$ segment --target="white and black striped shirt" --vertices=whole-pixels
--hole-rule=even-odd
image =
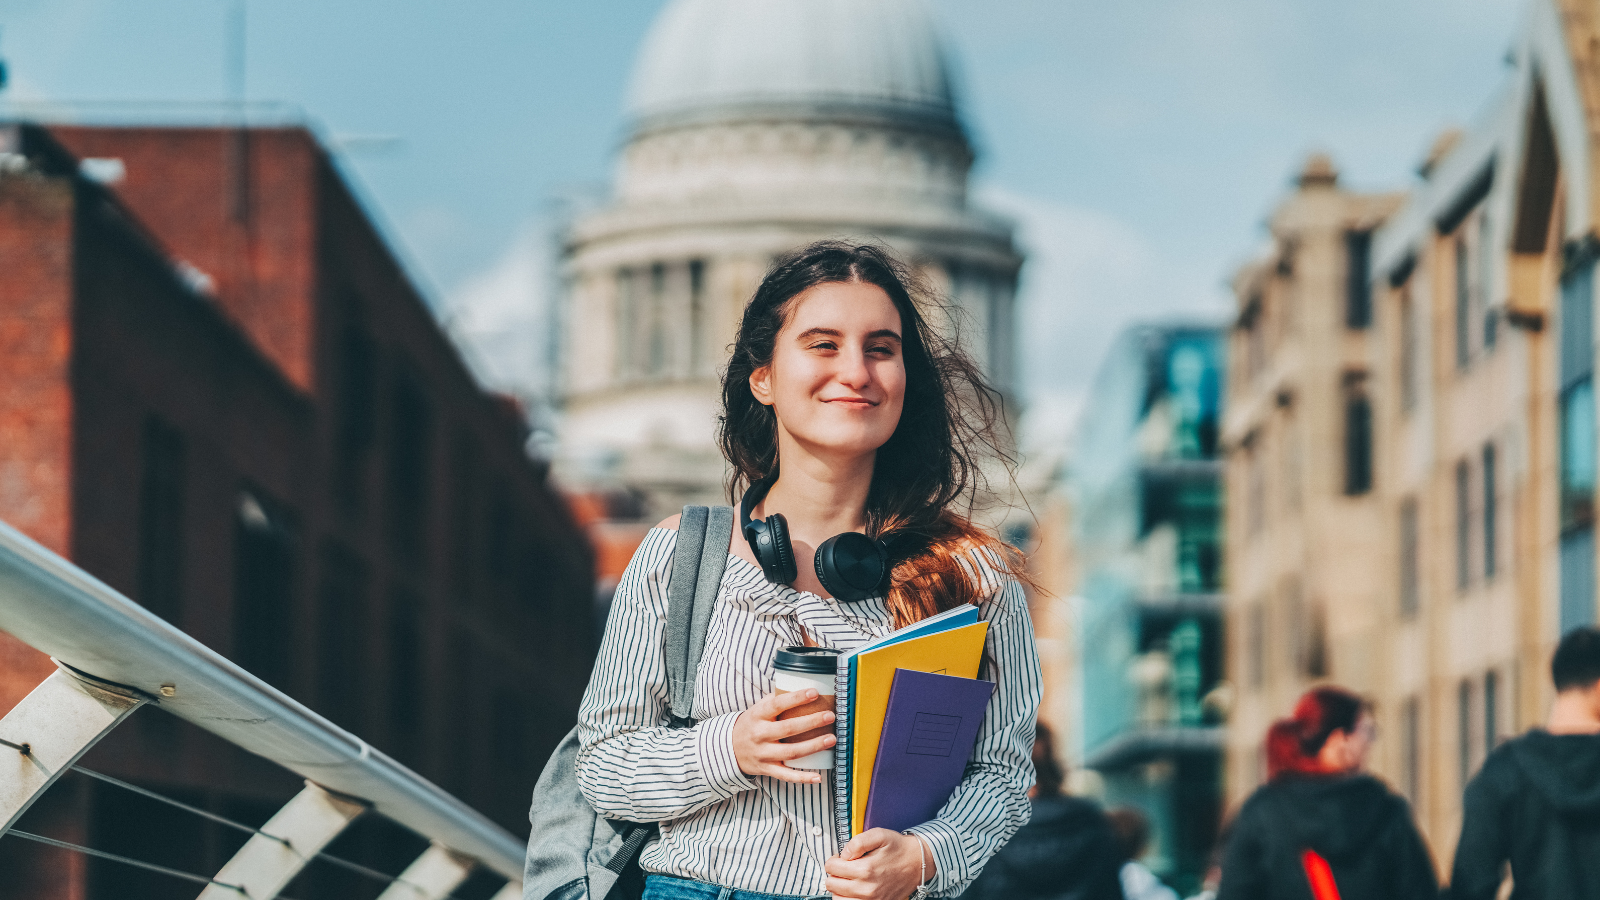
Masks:
[[[891,614],[881,598],[848,604],[768,582],[757,566],[730,553],[697,675],[693,729],[667,729],[669,695],[663,645],[675,531],[656,527],[649,532],[618,585],[599,656],[581,707],[577,773],[583,795],[604,817],[661,824],[661,838],[646,849],[640,861],[646,870],[754,892],[811,896],[826,895],[824,862],[836,853],[831,784],[802,785],[741,773],[732,748],[731,732],[736,716],[773,690],[773,659],[777,649],[803,643],[802,627],[816,644],[846,651],[893,631]],[[988,622],[989,676],[998,682],[963,781],[936,819],[912,829],[930,843],[938,867],[931,893],[954,897],[970,883],[997,849],[1030,817],[1026,792],[1034,780],[1031,751],[1041,692],[1040,667],[1023,593],[1017,582],[981,562],[977,567],[985,589],[979,615]]]

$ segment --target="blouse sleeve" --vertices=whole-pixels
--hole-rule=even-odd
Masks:
[[[658,528],[650,530],[618,584],[599,653],[579,710],[579,751],[575,765],[580,791],[599,814],[608,818],[648,823],[678,818],[757,786],[740,770],[732,749],[732,726],[739,713],[727,713],[683,729],[666,728],[670,702],[664,653],[664,636],[675,531]]]
[[[909,830],[928,841],[938,868],[929,890],[935,896],[957,896],[974,880],[993,855],[1032,815],[1027,792],[1036,779],[1031,755],[1042,691],[1040,663],[1023,591],[1020,583],[988,566],[978,566],[991,599],[982,606],[990,624],[987,639],[991,675],[997,683],[962,781],[935,819]]]

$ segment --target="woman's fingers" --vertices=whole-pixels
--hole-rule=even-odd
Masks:
[[[832,711],[823,711],[814,714],[778,721],[771,723],[772,733],[779,740],[793,737],[800,734],[830,725],[834,722],[836,717]]]
[[[839,858],[846,860],[853,860],[858,859],[887,844],[899,837],[899,833],[885,828],[873,828],[859,834],[850,840],[840,851]]]
[[[783,760],[797,759],[811,754],[832,748],[836,742],[836,737],[830,733],[804,742],[781,744],[776,758]]]
[[[816,784],[822,782],[822,772],[816,770],[794,769],[779,762],[764,765],[762,773],[776,779],[792,783],[805,784]]]
[[[760,718],[767,720],[775,720],[778,714],[816,700],[819,694],[813,687],[802,690],[772,693],[758,702],[750,709],[759,711]]]
[[[826,889],[833,898],[849,898],[849,900],[870,900],[874,886],[859,881],[835,877],[827,877],[825,884]]]
[[[847,859],[841,856],[834,856],[825,862],[825,874],[837,878],[851,880],[859,880],[868,877],[871,873],[871,863],[865,860],[857,859]]]

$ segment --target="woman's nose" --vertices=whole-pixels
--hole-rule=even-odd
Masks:
[[[860,388],[871,381],[871,373],[865,353],[859,351],[844,353],[835,358],[839,360],[839,367],[836,376],[841,383],[854,388]]]

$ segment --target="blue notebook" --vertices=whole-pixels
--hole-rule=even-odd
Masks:
[[[932,820],[963,779],[989,700],[996,686],[992,682],[900,669],[895,674],[867,801],[864,825],[866,829],[881,827],[901,831]]]

